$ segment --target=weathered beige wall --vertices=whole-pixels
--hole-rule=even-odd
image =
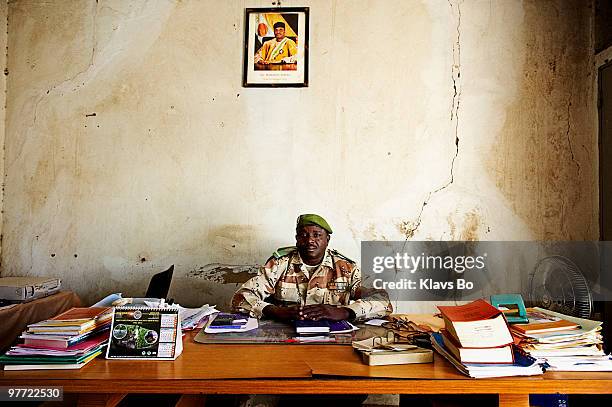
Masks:
[[[0,145],[2,148],[0,151],[0,174],[4,174],[4,154],[5,132],[6,98],[7,84],[5,67],[7,67],[7,53],[8,29],[7,25],[8,9],[8,5],[7,0],[0,0]],[[2,249],[2,221],[3,217],[2,204],[4,197],[4,183],[2,183],[2,188],[0,188],[0,254]],[[1,261],[0,263],[0,270],[1,268]]]
[[[9,59],[6,166],[2,259],[3,274],[59,275],[88,301],[114,290],[141,295],[151,275],[170,264],[177,265],[172,294],[186,304],[226,302],[240,280],[277,247],[292,243],[294,219],[300,212],[319,212],[328,218],[334,227],[333,244],[349,256],[358,256],[361,239],[450,239],[513,240],[543,238],[597,239],[596,167],[591,68],[591,11],[584,1],[366,1],[344,0],[283,1],[283,5],[311,7],[310,87],[301,89],[242,89],[241,84],[244,7],[271,5],[260,1],[12,1],[9,6]]]

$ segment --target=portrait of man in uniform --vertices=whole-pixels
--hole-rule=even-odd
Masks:
[[[280,13],[278,9],[247,9],[247,22],[245,42],[245,86],[307,86],[307,56],[308,26],[308,8],[292,9],[286,8]]]
[[[254,57],[254,70],[270,70],[269,65],[277,65],[274,68],[281,70],[296,70],[298,56],[297,39],[297,27],[293,28],[286,22],[282,14],[269,18],[271,21],[278,20],[272,24],[272,30],[273,37],[267,40],[269,32],[269,23],[261,22],[258,25],[258,34],[256,41],[263,43],[256,51]],[[263,20],[267,20],[264,13]],[[288,14],[287,19],[292,20]],[[287,35],[293,34],[291,37]]]

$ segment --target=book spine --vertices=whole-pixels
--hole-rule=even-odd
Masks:
[[[68,341],[64,340],[52,340],[30,339],[25,339],[24,344],[30,347],[44,348],[48,348],[62,350],[68,348]]]

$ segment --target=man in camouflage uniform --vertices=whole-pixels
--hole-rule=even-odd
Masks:
[[[298,216],[296,231],[296,246],[278,249],[255,276],[242,285],[232,298],[232,308],[236,311],[247,312],[253,317],[261,318],[262,316],[285,321],[300,319],[357,320],[383,317],[391,313],[392,309],[387,293],[381,290],[367,290],[361,287],[361,271],[355,263],[338,252],[327,247],[332,233],[331,227],[322,217],[312,214]]]

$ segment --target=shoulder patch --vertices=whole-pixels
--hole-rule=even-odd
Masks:
[[[351,264],[355,265],[356,263],[356,262],[349,258],[345,256],[336,250],[332,249],[331,250],[331,254],[332,252],[333,256],[343,260]]]
[[[278,258],[277,260],[274,256],[270,256],[266,261],[263,267],[266,268],[270,269],[274,267],[278,262]]]
[[[291,253],[296,250],[297,250],[297,246],[286,246],[288,247],[283,247],[278,249],[273,253],[272,257],[276,259],[278,259]]]

